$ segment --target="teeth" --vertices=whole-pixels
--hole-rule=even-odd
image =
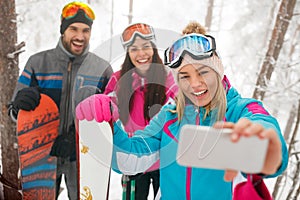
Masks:
[[[206,91],[207,90],[205,90],[198,92],[194,92],[193,94],[197,96],[204,94]]]
[[[142,60],[138,60],[139,63],[144,63],[148,61],[148,59],[144,59]]]
[[[75,45],[80,46],[83,44],[79,42],[73,42]]]

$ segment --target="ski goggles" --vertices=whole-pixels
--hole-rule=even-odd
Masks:
[[[155,35],[153,27],[147,24],[141,23],[137,23],[129,26],[123,31],[121,38],[122,45],[125,47],[131,45],[135,39],[136,36],[139,36],[145,39],[150,40],[155,39]]]
[[[170,47],[165,50],[164,57],[164,64],[170,67],[171,68],[175,68],[179,67],[182,61],[183,56],[187,53],[194,59],[198,60],[207,58],[212,56],[216,49],[215,39],[211,36],[209,35],[205,35],[193,33],[184,36],[179,39],[173,43]]]
[[[62,16],[61,14],[62,19],[66,19],[74,17],[77,13],[79,9],[83,10],[85,14],[85,16],[89,19],[93,21],[95,19],[95,15],[93,11],[87,4],[80,2],[73,2],[68,4],[63,8],[62,12]]]

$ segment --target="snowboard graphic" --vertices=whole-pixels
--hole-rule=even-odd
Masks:
[[[107,122],[98,123],[95,120],[89,121],[84,120],[77,122],[79,129],[77,137],[78,145],[78,152],[79,160],[78,158],[79,170],[79,198],[81,200],[89,200],[93,199],[100,200],[104,200],[108,199],[108,194],[111,164],[113,144],[112,139],[112,130],[110,124]]]
[[[17,130],[19,154],[20,159],[22,182],[23,200],[41,199],[54,200],[55,196],[56,170],[56,158],[49,155],[53,143],[58,134],[59,122],[59,114],[58,109],[54,101],[49,97],[47,95],[41,94],[40,105],[33,111],[28,111],[20,110],[18,114],[17,125]]]

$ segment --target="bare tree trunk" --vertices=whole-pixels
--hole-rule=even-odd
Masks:
[[[298,101],[297,118],[296,116],[295,128],[294,128],[292,137],[291,142],[292,144],[296,143],[296,137],[299,129],[300,119],[300,98]],[[293,188],[296,192],[295,196],[297,196],[295,197],[299,196],[299,189],[297,188]],[[299,173],[295,173],[295,176],[299,183]],[[300,164],[299,159],[297,156],[298,160],[297,158],[298,164],[299,162]],[[289,151],[289,155],[291,155],[291,151]]]
[[[15,45],[17,42],[17,32],[16,21],[15,4],[15,0],[2,0],[0,4],[0,58],[1,56],[0,63],[0,100],[1,104],[0,125],[2,161],[3,167],[3,176],[8,180],[16,185],[20,185],[18,177],[19,164],[16,137],[15,125],[12,121],[8,115],[7,105],[12,95],[16,82],[18,75],[18,55],[21,51]],[[4,199],[20,199],[19,193],[15,190],[5,187],[4,188]]]
[[[297,133],[299,128],[300,118],[300,98],[298,101],[298,106],[296,115],[296,119],[294,123],[295,125],[291,139],[289,143],[288,153],[289,157],[289,160],[292,160],[292,157],[295,156],[296,160],[296,171],[292,174],[288,174],[287,171],[283,174],[285,175],[280,176],[277,180],[274,187],[273,194],[274,199],[277,199],[279,188],[281,187],[283,178],[285,177],[287,179],[288,177],[292,177],[293,185],[290,189],[289,194],[288,192],[288,197],[291,197],[294,191],[295,190],[296,190],[296,194],[294,195],[298,196],[299,194],[299,188],[294,187],[299,183],[299,181],[298,176],[299,178],[300,165],[299,158],[296,151],[293,155],[292,153],[292,149],[296,150],[295,149],[295,144],[297,141]]]
[[[292,194],[295,194],[295,189],[299,187],[296,187],[299,182],[299,179],[298,179],[300,171],[300,165],[299,158],[296,154],[296,169],[291,179],[292,181],[293,182],[291,187],[290,188],[287,196],[286,199],[297,199],[292,196],[296,196]]]
[[[129,20],[128,23],[131,24],[132,23],[133,13],[133,0],[130,0],[129,6],[129,10],[128,19]]]
[[[295,109],[296,109],[296,107],[294,104],[291,109],[287,123],[284,131],[284,135],[285,141],[288,141],[290,134],[292,130],[292,126],[293,127],[296,116],[297,113]]]
[[[297,111],[297,108],[295,104],[291,107],[291,108],[287,122],[285,127],[284,134],[285,142],[286,140],[290,147],[294,147],[294,142],[296,141],[292,141],[291,137],[294,138],[293,135],[291,136],[294,125],[297,124],[296,120],[299,119],[300,112],[299,107]],[[288,177],[294,175],[292,174],[288,174],[288,171],[285,171],[282,175],[278,177],[274,186],[273,192],[272,196],[273,194],[274,199],[279,199],[279,190],[287,184],[283,183],[285,182],[290,178]],[[291,59],[293,55],[298,44],[298,39],[300,31],[300,25],[298,25],[292,37],[290,38],[295,38],[290,42],[292,43],[289,52],[287,61],[290,61],[286,63],[290,63],[291,63],[292,59]],[[296,192],[296,193],[298,197],[300,187],[299,187]],[[290,68],[289,64],[287,64],[286,68]],[[289,163],[293,164],[292,163],[291,161],[292,159],[291,157]],[[300,107],[300,102],[298,106]]]
[[[279,0],[273,0],[271,9],[270,10],[270,16],[268,18],[267,24],[269,24],[269,26],[267,26],[267,28],[268,30],[271,29],[272,24],[273,22],[274,16],[276,12],[278,1]],[[266,30],[266,34],[264,34],[264,40],[263,38],[264,44],[263,46],[267,46],[268,44],[268,39],[270,36],[269,37],[270,33],[271,32],[267,31]]]
[[[285,177],[286,179],[287,174],[286,176],[286,172],[283,173],[285,174],[283,174],[277,178],[276,183],[275,183],[273,191],[272,196],[274,200],[277,199],[278,195],[279,195],[279,191],[281,187],[284,180]]]
[[[111,10],[112,10],[111,14],[110,29],[110,38],[114,37],[113,36],[113,31],[114,15],[114,0],[111,0]],[[110,52],[108,60],[111,61],[112,59],[112,53],[113,55],[112,51],[113,52],[112,40],[110,40],[110,49],[109,53]]]
[[[214,4],[214,0],[209,0],[207,9],[207,13],[205,19],[205,27],[206,27],[208,32],[210,31],[212,22],[213,12]]]
[[[289,140],[293,125],[294,125],[295,119],[297,113],[296,111],[296,107],[297,106],[293,105],[290,111],[289,117],[288,119],[284,133],[285,142],[286,141],[288,142]],[[285,173],[283,174],[277,178],[276,182],[274,186],[273,192],[274,193],[272,194],[275,200],[277,196],[278,196],[280,188],[281,188],[283,184],[282,184],[285,179],[287,175],[287,172],[283,172]]]
[[[289,23],[293,15],[294,8],[295,6],[296,0],[282,0],[281,3],[278,14],[276,19],[275,26],[272,33],[272,37],[269,44],[268,50],[267,52],[263,63],[256,83],[256,87],[253,94],[253,97],[257,99],[263,100],[265,94],[265,90],[267,87],[267,81],[269,81],[274,70],[274,67],[276,63],[281,49],[284,41],[284,37],[289,25]]]

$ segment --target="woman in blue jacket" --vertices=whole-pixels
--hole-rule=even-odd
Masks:
[[[124,174],[133,174],[145,171],[156,161],[160,158],[160,176],[161,198],[170,200],[179,199],[232,199],[232,181],[238,172],[230,170],[220,170],[180,166],[176,161],[179,133],[183,125],[190,124],[205,126],[213,126],[217,128],[232,128],[231,141],[236,142],[242,137],[256,137],[269,140],[267,152],[263,168],[259,175],[266,177],[276,177],[286,169],[288,157],[286,145],[282,136],[277,120],[269,114],[260,102],[254,99],[242,98],[239,94],[230,84],[224,73],[222,62],[216,52],[215,39],[211,36],[192,33],[185,35],[172,44],[165,52],[165,62],[171,69],[179,87],[176,105],[165,105],[144,130],[136,131],[133,137],[129,138],[123,130],[119,121],[114,123],[114,149],[113,168],[120,171]],[[81,102],[76,109],[76,114],[79,120],[85,119],[90,120],[95,119],[100,122],[115,119],[110,110],[111,104],[109,97],[99,93]]]

